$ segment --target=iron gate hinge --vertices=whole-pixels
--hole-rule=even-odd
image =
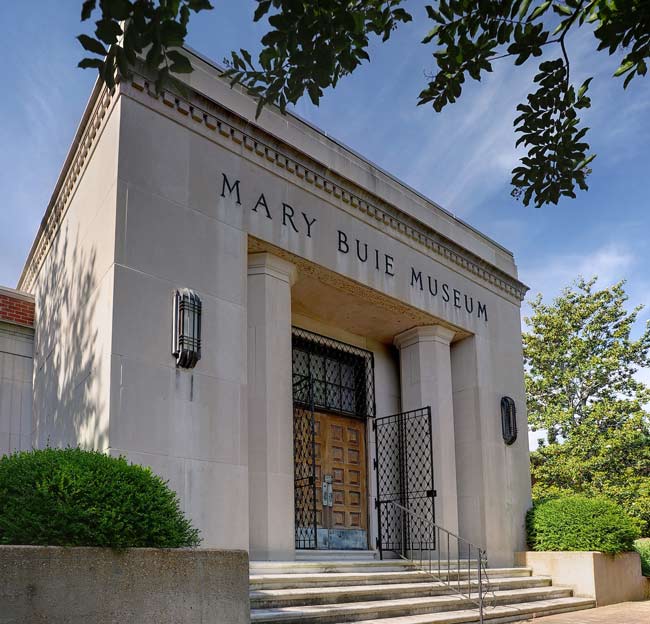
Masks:
[[[428,490],[427,492],[427,496],[431,498],[433,498],[437,496],[437,491],[435,490]]]

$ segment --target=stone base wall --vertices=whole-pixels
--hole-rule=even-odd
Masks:
[[[104,548],[71,548],[28,546],[0,546],[0,621],[4,624],[101,624],[111,623],[166,624],[190,624],[211,622],[222,624],[248,624],[250,620],[248,555],[245,551],[202,549],[129,549],[121,551]]]
[[[516,565],[530,567],[535,575],[552,576],[553,585],[570,587],[574,591],[574,596],[594,598],[599,606],[629,601],[650,599],[650,579],[642,576],[640,558],[638,553],[633,552],[610,555],[599,552],[530,552],[516,552],[515,559]]]

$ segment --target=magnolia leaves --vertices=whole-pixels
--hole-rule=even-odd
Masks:
[[[157,75],[156,88],[159,92],[165,82],[176,82],[172,75],[192,72],[192,67],[189,58],[174,48],[180,48],[184,43],[191,12],[197,12],[214,8],[209,0],[161,0],[157,3],[149,0],[85,0],[82,5],[81,21],[89,20],[98,7],[101,14],[95,23],[95,37],[83,34],[77,38],[86,51],[99,56],[84,58],[78,65],[82,68],[96,68],[102,81],[110,88],[114,87],[117,75],[128,76],[138,56],[143,57],[146,66]]]
[[[256,63],[245,49],[234,53],[225,61],[228,67],[227,73],[233,84],[240,83],[258,100],[257,116],[266,104],[275,103],[284,113],[288,103],[295,104],[306,92],[314,104],[318,104],[326,88],[336,86],[341,77],[351,73],[363,62],[369,60],[368,49],[370,35],[377,35],[385,42],[399,23],[411,21],[411,16],[399,6],[402,0],[364,0],[352,2],[341,2],[337,0],[257,0],[258,4],[254,16],[256,22],[266,17],[271,28],[261,40],[263,46]]]

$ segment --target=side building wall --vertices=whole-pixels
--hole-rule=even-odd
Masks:
[[[108,439],[110,359],[112,334],[116,188],[119,121],[119,101],[101,98],[97,104],[101,114],[90,121],[82,137],[85,147],[75,151],[76,156],[63,182],[69,190],[60,194],[54,208],[61,216],[53,218],[57,227],[40,240],[49,240],[43,249],[36,248],[27,266],[35,272],[27,277],[28,287],[35,298],[38,320],[35,331],[34,370],[33,445],[40,448],[48,445],[56,447],[78,446],[106,451],[109,445]]]
[[[34,324],[34,304],[32,296],[13,290],[0,287],[0,456],[16,451],[31,449],[32,419],[32,391]]]

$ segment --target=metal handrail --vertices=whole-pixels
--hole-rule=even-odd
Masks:
[[[413,556],[413,549],[408,548],[410,540],[406,539],[405,524],[405,515],[425,528],[425,532],[419,532],[419,567],[453,591],[472,602],[478,607],[480,624],[484,622],[485,595],[490,591],[490,585],[487,569],[487,556],[485,550],[450,531],[423,517],[393,500],[380,501],[382,505],[388,504],[393,506],[400,513],[402,546],[401,552],[396,553],[402,558],[416,563],[417,561]],[[461,566],[461,552],[467,553],[467,585],[460,580]],[[472,595],[472,553],[476,553],[477,591]],[[447,547],[446,554],[447,563],[446,570],[446,578],[443,574],[444,566],[444,556],[441,556],[441,546],[446,542]],[[428,566],[425,566],[425,560],[423,556],[425,540],[422,535],[428,535],[427,545]],[[456,582],[451,581],[451,565],[452,561],[456,562]],[[456,540],[456,554],[452,558],[450,546],[454,544],[452,540]],[[435,556],[432,556],[431,545],[435,545]],[[410,524],[407,532],[413,532]],[[435,564],[437,558],[437,575]]]

